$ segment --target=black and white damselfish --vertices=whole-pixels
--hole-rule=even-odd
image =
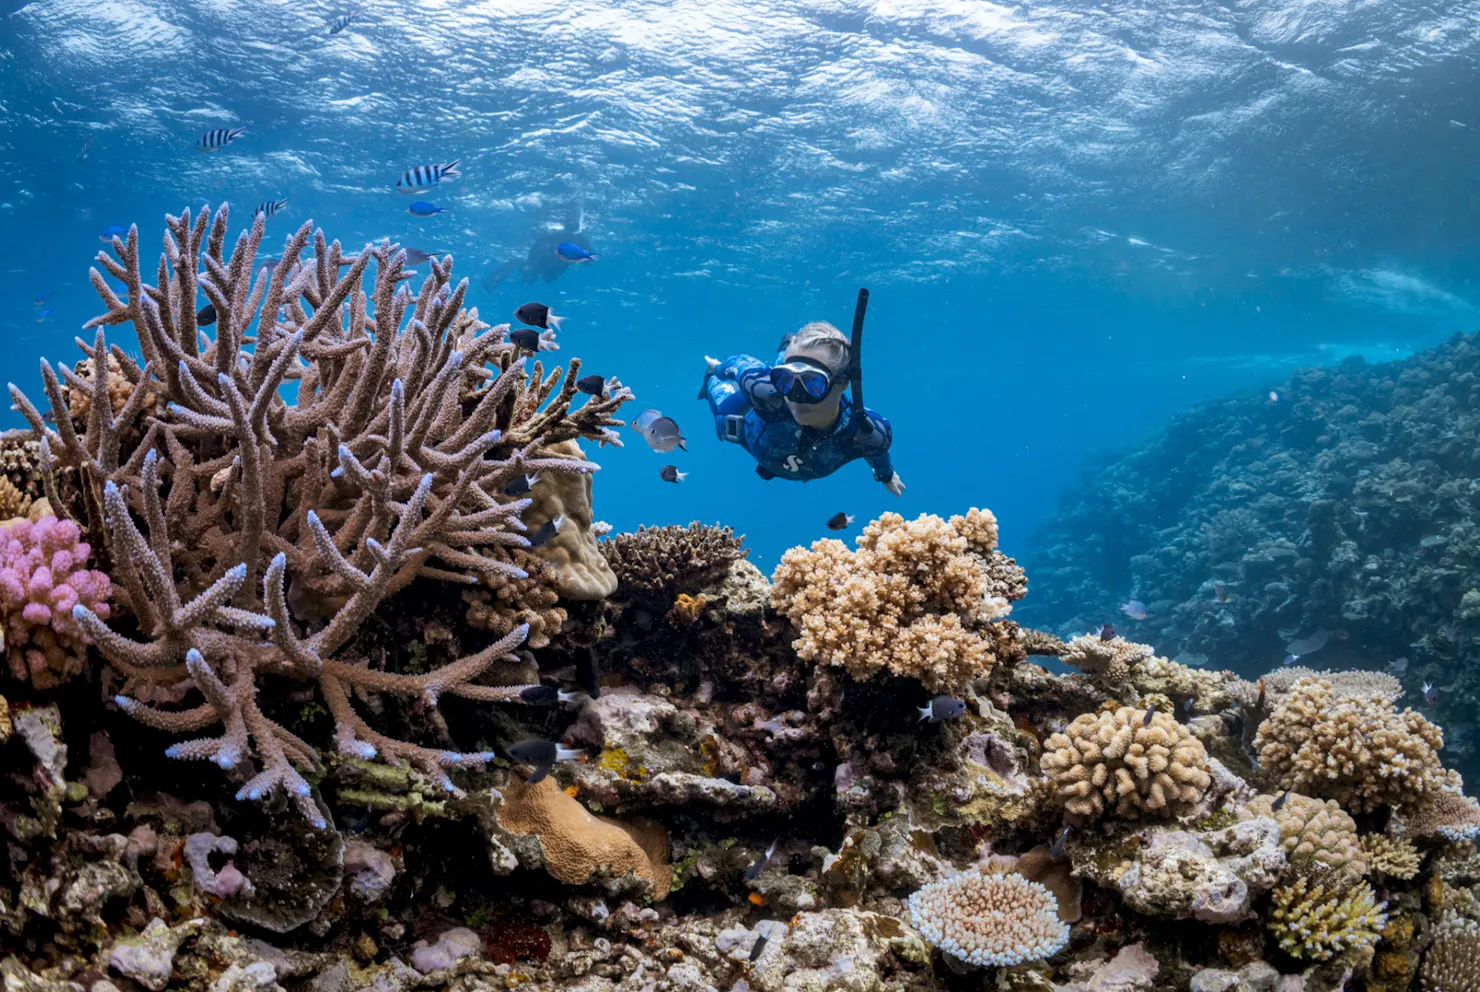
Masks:
[[[210,152],[219,150],[230,144],[244,133],[245,127],[223,128],[210,130],[201,136],[196,145],[199,150]]]
[[[405,172],[397,183],[396,188],[399,192],[411,194],[425,192],[436,186],[444,179],[460,177],[458,169],[459,159],[446,164],[434,164],[420,165]]]

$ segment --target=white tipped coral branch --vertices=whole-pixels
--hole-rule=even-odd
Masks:
[[[591,399],[572,411],[579,365],[527,373],[515,347],[463,306],[467,283],[452,284],[450,260],[436,260],[414,296],[406,286],[405,255],[388,244],[368,246],[351,259],[307,224],[292,234],[270,272],[257,263],[265,228],[261,216],[227,248],[228,213],[170,216],[154,286],[144,281],[136,229],[101,256],[91,278],[106,308],[89,345],[90,375],[41,366],[52,423],[14,386],[10,394],[56,467],[78,471],[137,626],[125,635],[82,608],[76,618],[124,680],[118,704],[144,723],[182,734],[221,724],[222,736],[178,743],[171,753],[240,765],[255,757],[264,767],[240,792],[247,800],[284,790],[311,820],[320,815],[301,774],[315,762],[313,749],[270,720],[256,705],[259,679],[280,678],[316,683],[336,721],[335,740],[345,753],[413,763],[452,787],[445,770],[479,765],[487,757],[421,747],[380,735],[353,707],[355,695],[392,694],[431,704],[448,692],[490,702],[509,698],[472,682],[523,639],[522,627],[475,655],[415,677],[371,670],[336,658],[381,603],[415,581],[549,581],[528,571],[520,516],[529,503],[503,494],[508,483],[524,472],[591,473],[594,462],[548,454],[551,445],[573,438],[600,439],[622,423],[614,414],[627,395]],[[102,327],[130,322],[139,339],[143,367],[108,345]],[[143,703],[193,688],[206,697],[176,711]],[[84,420],[71,417],[69,389],[90,399]],[[195,316],[204,296],[217,312],[214,326],[202,327]],[[126,300],[109,290],[104,274],[126,286]],[[131,391],[120,409],[111,404],[121,385]]]

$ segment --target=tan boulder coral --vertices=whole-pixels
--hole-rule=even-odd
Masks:
[[[1348,889],[1344,893],[1333,885],[1316,883],[1300,878],[1289,885],[1276,888],[1273,894],[1274,904],[1268,915],[1268,928],[1278,941],[1280,948],[1294,957],[1312,961],[1326,961],[1346,952],[1361,952],[1377,942],[1386,923],[1385,904],[1378,902],[1371,886],[1364,882]]]
[[[799,631],[793,647],[804,660],[843,666],[856,678],[865,679],[883,671],[918,679],[929,689],[956,691],[973,677],[986,675],[1000,655],[1008,652],[1016,658],[1026,655],[1016,626],[995,624],[1010,612],[1010,603],[1026,594],[1026,582],[1015,562],[995,549],[996,521],[988,511],[973,509],[966,515],[945,519],[928,514],[907,522],[899,514],[887,513],[865,527],[853,552],[840,540],[826,539],[785,552],[773,575],[772,603]]]
[[[1437,756],[1444,742],[1440,728],[1409,708],[1399,713],[1390,699],[1379,695],[1338,695],[1329,679],[1309,678],[1296,682],[1288,696],[1260,726],[1253,742],[1262,766],[1283,788],[1318,797],[1334,799],[1350,810],[1363,811],[1411,802],[1450,782]]]
[[[1053,788],[1055,797],[1072,821],[1081,823],[1097,819],[1109,810],[1122,819],[1177,817],[1190,811],[1203,797],[1212,782],[1207,754],[1202,744],[1170,714],[1156,712],[1147,720],[1148,710],[1123,707],[1105,713],[1080,715],[1062,732],[1049,736],[1040,763]]]
[[[564,516],[564,522],[552,538],[530,552],[554,566],[555,585],[561,596],[573,600],[602,600],[617,589],[617,577],[604,556],[592,531],[592,479],[589,473],[568,473],[542,472],[528,495],[532,502],[522,518],[530,534],[558,516]],[[585,453],[577,441],[567,440],[544,448],[539,456],[585,460]]]
[[[1216,831],[1171,830],[1155,828],[1146,832],[1128,867],[1113,870],[1097,879],[1118,889],[1127,906],[1146,915],[1190,919],[1216,924],[1236,923],[1249,917],[1252,900],[1274,887],[1286,864],[1278,825],[1267,816],[1256,816]]]
[[[667,897],[671,881],[667,832],[661,825],[642,820],[619,821],[593,815],[576,799],[566,794],[552,777],[531,786],[517,779],[504,788],[504,800],[494,813],[496,825],[517,838],[509,846],[528,861],[529,846],[517,842],[520,837],[536,841],[538,860],[552,877],[569,885],[600,885],[612,892],[634,889],[647,890],[655,901]]]
[[[1342,885],[1354,884],[1366,874],[1368,866],[1355,821],[1333,800],[1320,800],[1290,792],[1278,810],[1273,809],[1277,799],[1271,796],[1261,796],[1250,804],[1250,811],[1256,815],[1272,817],[1280,826],[1282,844],[1292,870],[1306,874],[1319,870],[1329,874],[1330,878]]]

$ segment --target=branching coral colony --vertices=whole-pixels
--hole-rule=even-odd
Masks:
[[[380,672],[335,658],[380,602],[417,579],[496,584],[526,579],[522,513],[530,501],[501,495],[507,483],[524,472],[589,473],[598,467],[585,459],[545,455],[547,446],[580,437],[618,444],[613,413],[630,394],[619,388],[572,411],[579,361],[546,374],[537,362],[527,375],[505,325],[491,328],[462,306],[467,283],[450,284],[451,260],[434,261],[418,292],[410,291],[404,254],[385,244],[349,257],[307,223],[294,234],[271,272],[256,262],[264,228],[260,214],[225,257],[228,211],[169,217],[155,286],[142,281],[137,227],[97,260],[127,291],[121,299],[95,268],[90,279],[108,311],[88,324],[96,329],[88,378],[41,362],[54,427],[14,384],[10,395],[38,437],[47,490],[57,507],[56,472],[69,467],[79,473],[90,519],[105,520],[113,574],[137,623],[138,640],[116,631],[80,602],[73,615],[125,681],[117,704],[146,725],[183,734],[221,724],[221,734],[175,744],[167,753],[238,769],[254,755],[264,765],[237,794],[255,800],[282,788],[311,821],[322,819],[301,771],[315,766],[315,749],[267,716],[258,704],[259,676],[314,681],[334,718],[336,746],[343,755],[410,763],[454,792],[446,768],[480,765],[492,755],[429,749],[387,737],[370,728],[350,700],[355,693],[397,693],[434,705],[443,692],[491,702],[518,691],[478,685],[476,679],[525,639],[527,624],[516,625],[484,650],[419,676]],[[137,331],[144,367],[107,341],[102,327],[128,323]],[[178,698],[193,684],[205,701],[189,709],[159,709],[151,700]],[[84,431],[74,429],[67,393],[90,390]],[[214,337],[197,322],[202,301],[215,309]]]

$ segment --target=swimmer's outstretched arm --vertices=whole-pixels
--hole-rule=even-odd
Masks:
[[[886,419],[871,410],[865,412],[872,428],[869,432],[856,434],[857,442],[863,446],[863,456],[873,470],[875,480],[884,484],[890,493],[897,497],[902,496],[905,486],[893,468],[889,450],[892,443],[892,427]]]

